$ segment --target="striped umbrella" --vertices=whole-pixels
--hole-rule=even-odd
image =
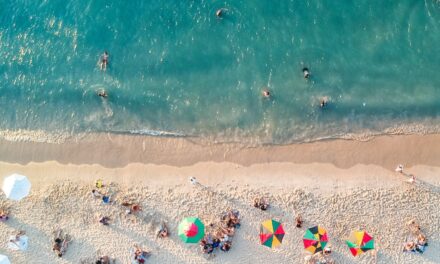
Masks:
[[[262,223],[260,227],[260,240],[261,244],[271,248],[277,246],[279,246],[282,242],[283,238],[285,234],[282,224],[280,222],[273,220],[267,220],[263,222]]]
[[[305,249],[313,254],[323,251],[323,250],[328,242],[328,238],[326,230],[323,228],[318,226],[314,226],[306,230],[306,232],[303,238],[304,247]]]
[[[204,225],[199,218],[193,217],[187,217],[181,222],[180,223],[178,227],[178,235],[183,242],[188,243],[196,243],[200,241],[203,237],[204,235]]]
[[[369,250],[374,249],[374,239],[365,231],[353,231],[351,235],[349,240],[345,240],[353,256],[356,256],[361,254]]]

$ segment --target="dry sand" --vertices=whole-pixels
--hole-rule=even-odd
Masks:
[[[130,248],[135,242],[153,252],[148,263],[302,263],[306,255],[301,244],[305,229],[294,228],[294,215],[301,212],[305,220],[305,228],[318,224],[327,229],[336,263],[440,263],[440,211],[438,207],[440,200],[440,135],[380,137],[368,142],[361,142],[340,140],[284,146],[268,146],[253,148],[231,144],[197,144],[187,139],[173,138],[165,139],[116,135],[94,135],[77,142],[58,144],[1,141],[0,146],[0,175],[4,176],[16,172],[29,176],[33,184],[30,196],[19,202],[6,201],[4,197],[0,198],[0,204],[11,206],[11,220],[0,224],[0,253],[8,255],[13,263],[79,263],[82,259],[92,261],[98,251],[116,258],[117,263],[130,263]],[[207,224],[216,221],[222,212],[230,208],[239,209],[243,224],[234,237],[231,251],[226,253],[220,251],[209,261],[201,254],[198,245],[183,244],[176,235],[178,222],[186,216],[198,216]],[[111,190],[117,202],[130,198],[140,202],[144,210],[136,217],[126,217],[119,205],[105,205],[90,196],[94,181],[100,178],[112,185]],[[377,259],[369,253],[357,258],[351,256],[344,241],[353,229],[363,228],[375,237],[378,250]],[[429,246],[424,255],[401,253],[406,234],[405,222],[413,218],[417,219],[428,236]],[[258,244],[259,223],[270,218],[281,220],[284,224],[286,235],[280,247],[273,250]],[[60,226],[74,238],[64,258],[59,259],[51,250],[52,230]],[[21,229],[25,230],[30,239],[29,248],[26,252],[12,252],[5,247],[8,236]],[[155,233],[161,220],[167,221],[172,233],[169,239],[155,239]],[[250,204],[255,196],[267,197],[272,207],[265,212],[253,208]],[[412,185],[404,181],[407,176],[394,172],[394,167],[400,163],[407,165],[404,172],[416,175],[417,183]],[[113,220],[109,228],[98,223],[98,215],[109,215]],[[192,186],[187,179],[194,175],[203,186]]]

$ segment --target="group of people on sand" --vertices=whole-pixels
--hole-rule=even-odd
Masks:
[[[138,213],[142,211],[142,207],[139,203],[127,198],[122,200],[120,203],[112,199],[112,195],[109,189],[109,186],[104,185],[103,181],[100,179],[95,182],[95,187],[92,191],[92,197],[95,199],[101,199],[103,204],[119,205],[123,211],[123,215],[132,217],[138,215]],[[146,262],[146,259],[152,254],[146,250],[135,244],[132,250],[132,262],[141,264]],[[168,237],[168,229],[164,222],[162,222],[160,229],[157,234],[157,237],[162,238]],[[102,224],[106,226],[110,225],[111,220],[109,216],[100,216],[99,221]],[[108,257],[104,256],[97,260],[95,264],[105,264],[110,263]]]
[[[265,211],[269,208],[269,204],[266,200],[265,198],[261,197],[256,197],[254,200],[253,206],[256,208],[258,208],[264,211]]]
[[[235,230],[240,227],[240,216],[239,211],[235,210],[230,210],[222,215],[220,220],[217,225],[212,224],[209,226],[213,229],[206,234],[204,238],[200,241],[200,245],[201,251],[205,254],[213,254],[214,250],[218,248],[223,252],[227,252],[231,249],[232,245],[232,238],[235,234]]]
[[[70,236],[66,233],[64,233],[62,229],[58,229],[54,231],[54,237],[53,246],[52,248],[58,257],[62,257],[65,253],[67,250],[69,244],[72,240]]]
[[[406,242],[404,244],[403,252],[414,252],[423,253],[428,245],[428,241],[425,235],[421,230],[420,226],[419,225],[415,220],[412,220],[407,223],[407,226],[409,230],[409,235]]]

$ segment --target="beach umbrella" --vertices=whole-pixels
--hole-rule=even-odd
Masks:
[[[349,240],[345,240],[353,256],[356,256],[361,254],[369,250],[374,249],[374,239],[365,231],[354,231],[356,232],[352,232]]]
[[[0,264],[11,264],[11,263],[8,258],[7,256],[3,255],[0,254]]]
[[[306,232],[303,238],[304,247],[305,249],[313,254],[323,251],[323,250],[328,242],[328,240],[327,231],[323,228],[318,226],[314,226],[306,230]]]
[[[21,175],[17,174],[12,174],[4,179],[2,189],[8,199],[14,200],[16,201],[20,200],[28,195],[31,187],[31,183],[29,181],[26,176]]]
[[[267,220],[263,222],[262,223],[260,227],[260,240],[261,244],[271,248],[277,246],[279,246],[282,242],[283,238],[285,234],[282,224],[280,222],[270,219],[272,220]]]
[[[196,243],[200,241],[203,237],[204,235],[204,225],[199,218],[193,217],[188,217],[181,221],[178,227],[178,234],[181,240],[186,243]]]

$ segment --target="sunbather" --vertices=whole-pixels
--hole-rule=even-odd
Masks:
[[[405,243],[403,251],[406,252],[415,252],[416,248],[416,243],[412,242],[414,241],[410,241]]]
[[[297,228],[301,228],[302,226],[303,221],[301,215],[297,215],[296,219],[295,217],[296,226]]]
[[[229,251],[231,247],[231,243],[232,244],[230,241],[226,241],[226,242],[221,244],[220,249],[221,250],[225,252]]]
[[[150,253],[142,249],[137,245],[135,243],[134,248],[134,260],[138,262],[137,263],[141,264],[145,263],[146,259],[149,257]]]
[[[1,209],[0,212],[0,221],[3,222],[8,220],[9,218],[8,213],[5,209]]]
[[[267,209],[269,205],[265,200],[264,198],[258,198],[258,197],[254,199],[254,207],[259,208],[264,211],[267,210]]]
[[[163,223],[162,221],[161,226],[158,232],[157,233],[157,237],[160,238],[164,238],[168,237],[169,233],[168,234],[168,229],[164,222]]]
[[[104,225],[106,226],[109,225],[110,218],[106,216],[104,216],[100,218],[99,222]]]
[[[101,256],[103,257],[99,257],[97,261],[96,260],[95,264],[110,264],[110,258],[107,256]]]
[[[64,255],[71,240],[70,236],[67,234],[63,234],[63,233],[62,229],[59,229],[54,232],[54,234],[55,234],[53,247],[53,251],[60,257],[62,257]]]

